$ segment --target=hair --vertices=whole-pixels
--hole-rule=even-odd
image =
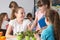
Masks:
[[[37,7],[40,7],[42,5],[47,5],[48,7],[46,8],[50,8],[50,0],[39,0],[37,3]]]
[[[54,30],[55,40],[60,40],[60,24],[59,26],[60,22],[59,16],[58,12],[57,12],[53,10],[49,10],[49,13],[46,13],[45,17],[46,15],[46,18],[50,18],[48,19],[54,26]]]
[[[15,11],[13,11],[16,10],[18,8],[18,4],[14,1],[11,1],[9,5],[9,8],[12,8],[13,6],[12,4],[16,5],[14,7],[14,10],[13,9],[11,15],[11,20],[15,19],[16,18],[15,15]]]
[[[14,1],[11,1],[9,5],[9,8],[12,8],[12,5],[10,4],[14,4],[16,9],[17,6],[18,8],[18,4]]]
[[[12,20],[16,18],[15,14],[15,10],[12,10],[11,19]]]
[[[18,13],[18,11],[20,8],[24,9],[22,7],[18,7],[17,9],[12,11],[11,17],[11,21],[12,20],[16,18],[15,13]]]
[[[6,13],[1,13],[0,16],[0,29],[3,21],[3,18],[8,14]]]
[[[32,17],[32,15],[33,14],[29,13],[27,14],[27,18],[30,17]]]
[[[19,8],[20,9],[25,9],[22,7],[18,7],[15,11],[14,9],[15,13],[18,13]]]

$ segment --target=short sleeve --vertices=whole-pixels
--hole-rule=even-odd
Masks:
[[[31,21],[27,19],[26,22],[27,25],[31,24]]]
[[[35,17],[39,16],[38,15],[38,11],[35,12]]]
[[[13,21],[12,19],[9,23],[9,25],[13,26]]]
[[[3,21],[2,26],[1,24],[1,29],[6,29],[7,26],[9,22],[7,21]]]
[[[38,10],[35,12],[35,17],[38,17],[38,12],[39,14],[40,9],[36,9]]]
[[[44,40],[46,40],[46,31],[42,31],[41,35],[41,39]]]

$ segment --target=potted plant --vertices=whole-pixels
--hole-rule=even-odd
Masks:
[[[24,37],[24,33],[22,32],[20,33],[18,33],[17,38],[17,40],[22,40]]]

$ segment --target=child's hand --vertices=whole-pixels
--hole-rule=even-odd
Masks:
[[[36,30],[36,31],[39,35],[41,32],[41,30]]]
[[[37,39],[35,40],[40,40],[40,36],[38,34],[34,34],[34,37]]]

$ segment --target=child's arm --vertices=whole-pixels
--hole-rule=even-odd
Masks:
[[[36,17],[34,21],[31,26],[31,24],[29,24],[27,25],[29,30],[31,31],[34,27],[37,27],[37,19]]]
[[[32,31],[31,30],[31,25],[29,25],[31,24],[27,25],[28,30]]]
[[[37,24],[38,18],[36,16],[35,19],[32,25],[31,26],[31,31],[35,26],[36,28]]]
[[[12,38],[17,37],[10,34],[12,31],[12,27],[13,26],[9,25],[7,30],[6,33],[6,37],[8,38]]]

